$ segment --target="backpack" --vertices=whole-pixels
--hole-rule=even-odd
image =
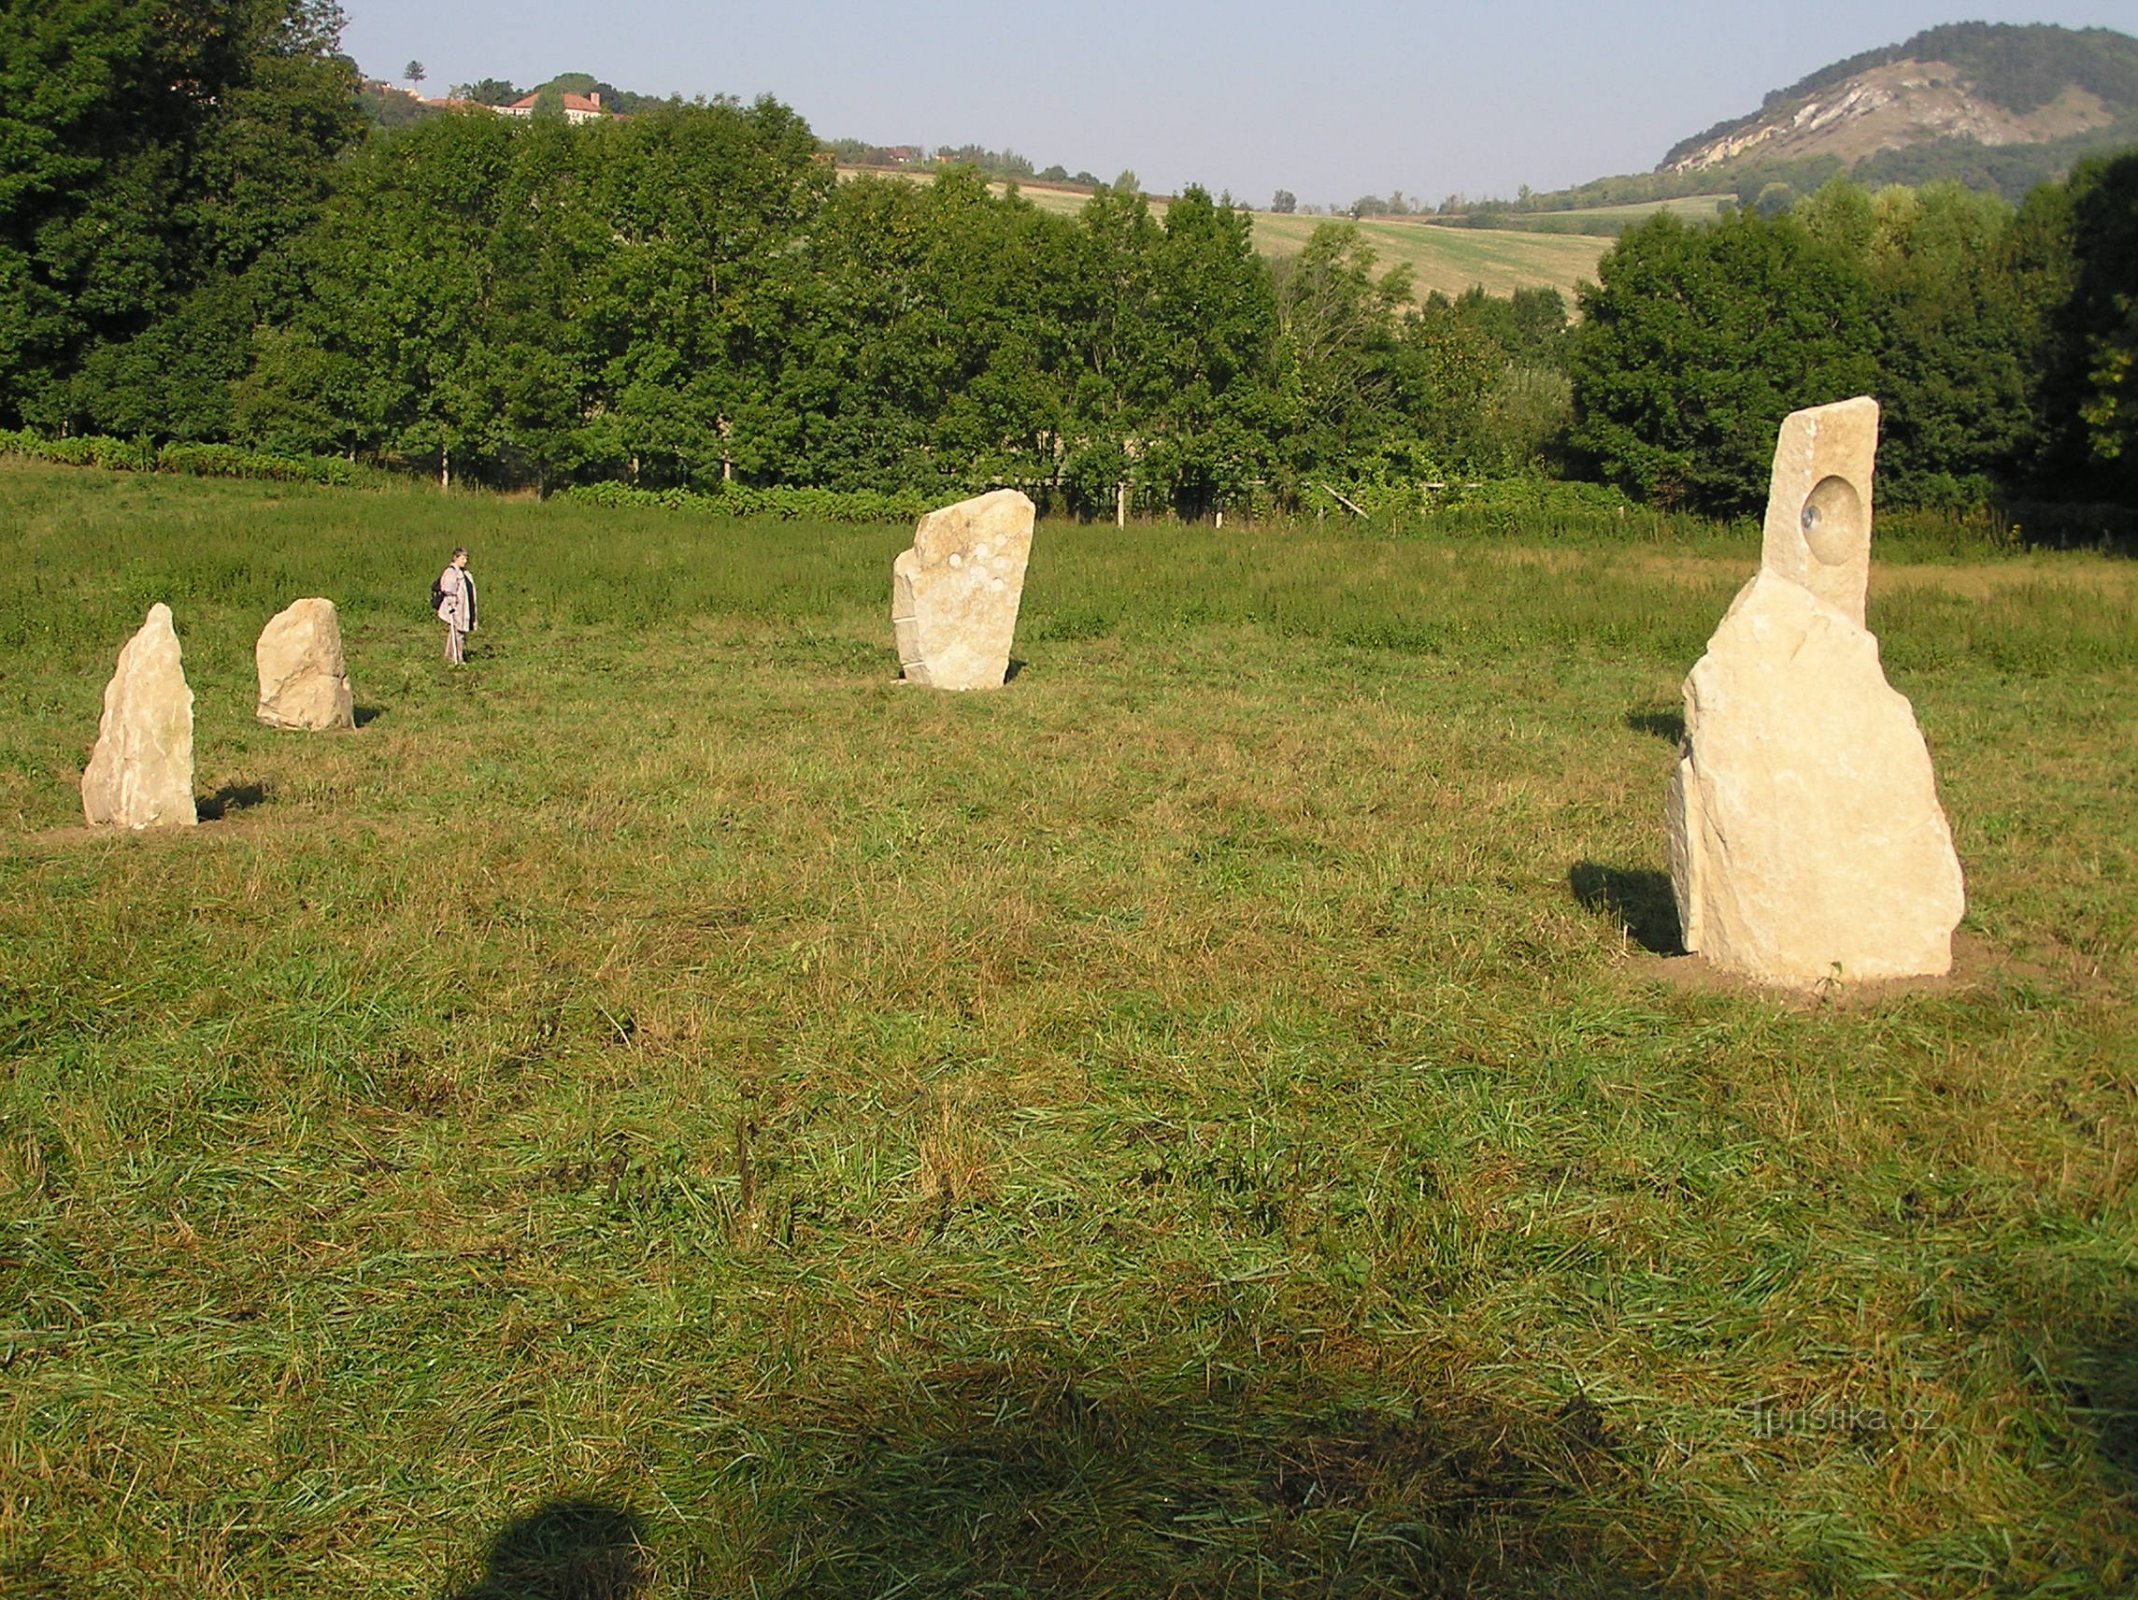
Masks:
[[[442,575],[433,579],[430,589],[430,611],[435,616],[444,603],[445,597],[442,585]]]

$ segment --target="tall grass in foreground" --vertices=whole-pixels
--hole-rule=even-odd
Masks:
[[[2138,1121],[2134,570],[2094,556],[1879,566],[1870,615],[1929,735],[1970,882],[1961,980],[1917,993],[1811,1006],[1672,981],[1659,813],[1682,674],[1756,559],[1755,543],[1609,549],[1507,541],[1043,528],[1008,690],[939,696],[892,683],[887,566],[908,531],[681,524],[670,514],[10,470],[0,487],[0,1568],[8,1596],[1264,1594],[2121,1595],[2138,1582]],[[172,601],[199,703],[200,787],[222,814],[183,838],[89,835],[73,791],[115,647],[154,598]],[[266,615],[303,592],[342,604],[363,731],[310,739],[252,725],[251,643]],[[447,673],[421,595],[452,544],[471,545],[487,618],[467,672]]]

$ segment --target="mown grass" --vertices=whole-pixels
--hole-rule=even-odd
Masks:
[[[1612,238],[1503,229],[1439,228],[1420,219],[1367,219],[1354,224],[1375,251],[1380,269],[1409,264],[1418,297],[1437,291],[1453,297],[1476,285],[1493,294],[1506,295],[1518,288],[1556,287],[1571,299],[1577,284],[1595,279],[1597,263],[1613,244]],[[1254,217],[1256,249],[1266,255],[1296,254],[1316,227],[1347,219],[1258,213]]]
[[[2133,1268],[2135,596],[2131,566],[2086,554],[1878,568],[1870,616],[1929,736],[1971,886],[1966,969],[1953,985],[1822,1006],[1673,981],[1660,819],[1678,682],[1755,558],[1748,538],[1635,547],[1043,527],[1008,690],[950,698],[893,684],[885,574],[906,530],[741,525],[520,502],[152,480],[0,469],[0,1278],[0,1590],[12,1595],[1649,1594],[2120,1594],[2138,1580],[2138,1268]],[[198,703],[199,786],[222,815],[181,838],[89,835],[73,792],[116,645],[154,598],[173,603]],[[365,728],[349,737],[275,735],[250,723],[252,637],[299,593],[340,602]],[[420,596],[447,547],[471,545],[487,618],[465,673],[445,671]]]

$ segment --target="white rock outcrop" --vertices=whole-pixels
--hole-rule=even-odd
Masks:
[[[354,728],[353,699],[347,676],[337,611],[331,600],[308,597],[295,602],[270,620],[259,639],[255,651],[259,688],[256,716],[261,723],[280,729],[319,731]]]
[[[918,524],[912,547],[894,562],[892,620],[903,673],[907,681],[952,690],[1000,687],[1006,679],[1033,532],[1035,509],[1030,498],[1015,490],[999,490],[927,513]]]
[[[1760,571],[1736,597],[1684,687],[1686,735],[1668,801],[1671,873],[1684,946],[1718,968],[1767,983],[1792,987],[1948,973],[1952,933],[1964,910],[1964,886],[1928,753],[1909,701],[1886,683],[1875,637],[1864,626],[1877,420],[1876,402],[1861,398],[1793,414],[1784,424],[1776,454]]]
[[[184,677],[180,648],[168,606],[160,602],[152,606],[141,629],[122,647],[114,675],[107,685],[98,739],[81,783],[84,811],[89,824],[144,828],[195,825],[192,693]]]

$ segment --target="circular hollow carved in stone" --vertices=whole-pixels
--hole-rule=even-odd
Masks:
[[[1868,533],[1862,498],[1852,483],[1839,476],[1828,476],[1815,485],[1805,502],[1801,515],[1802,532],[1813,556],[1824,566],[1838,566],[1848,563],[1867,541]]]

